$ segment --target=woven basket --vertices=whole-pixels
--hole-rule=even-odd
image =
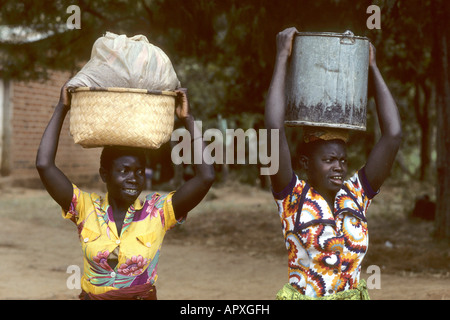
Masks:
[[[108,145],[117,146],[126,146],[156,149],[169,140],[174,127],[175,99],[177,93],[170,91],[154,92],[143,89],[117,88],[95,88],[82,87],[71,90],[72,100],[70,114],[70,132],[75,142],[86,148],[100,147]]]

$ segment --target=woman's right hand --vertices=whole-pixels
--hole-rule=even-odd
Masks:
[[[70,109],[71,103],[71,95],[69,91],[68,90],[68,83],[70,80],[66,82],[61,89],[60,93],[60,97],[59,104],[61,104],[66,108]]]
[[[276,40],[277,44],[277,54],[280,55],[285,55],[288,57],[290,57],[292,51],[292,47],[293,41],[295,34],[299,31],[294,27],[290,27],[292,28],[288,28],[277,34]]]

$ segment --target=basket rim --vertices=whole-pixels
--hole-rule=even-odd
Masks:
[[[173,91],[168,91],[162,90],[164,91],[153,90],[134,88],[112,87],[77,87],[75,88],[68,88],[69,92],[73,93],[82,92],[106,92],[129,93],[137,93],[155,95],[162,95],[177,96],[177,93]]]

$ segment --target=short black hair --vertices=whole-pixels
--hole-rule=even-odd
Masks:
[[[311,142],[302,142],[300,145],[299,155],[302,156],[310,157],[312,156],[319,146],[330,141],[332,141],[340,143],[344,145],[346,145],[345,141],[340,139],[326,140],[319,139]]]
[[[130,147],[114,146],[105,146],[102,151],[100,158],[100,167],[110,171],[113,161],[116,159],[123,156],[134,156],[138,157],[141,161],[144,166],[146,163],[146,150],[141,148]]]

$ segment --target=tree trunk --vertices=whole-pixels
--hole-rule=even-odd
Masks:
[[[435,224],[436,228],[436,237],[450,239],[450,94],[449,55],[450,25],[447,20],[450,15],[448,1],[440,0],[435,0],[432,2],[433,8],[433,14],[436,28],[434,34],[434,48],[433,60],[435,58],[434,67],[436,86],[437,134],[437,176],[436,199],[437,203]]]
[[[430,106],[429,95],[430,89],[427,88],[426,79],[421,79],[416,82],[415,90],[414,107],[417,121],[420,126],[421,131],[420,152],[420,170],[419,177],[420,181],[424,181],[430,178],[431,160],[431,138],[431,129],[430,125],[431,121],[430,116]]]

